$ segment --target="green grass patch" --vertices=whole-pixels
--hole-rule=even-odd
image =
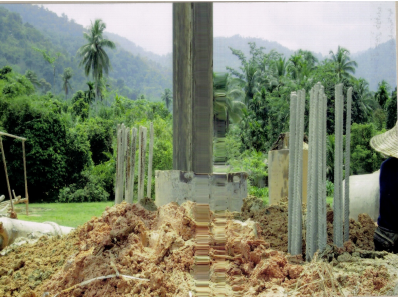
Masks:
[[[111,201],[107,202],[74,203],[35,203],[29,204],[29,216],[26,215],[25,210],[25,205],[16,205],[16,210],[18,215],[18,219],[23,220],[37,222],[42,222],[51,221],[63,226],[76,227],[83,224],[89,220],[94,216],[100,217],[104,211],[106,206],[111,206],[115,203]]]
[[[333,197],[327,197],[326,202],[332,206],[333,206]]]

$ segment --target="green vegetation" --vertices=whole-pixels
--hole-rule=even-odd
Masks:
[[[0,70],[0,105],[1,109],[0,122],[1,129],[9,133],[26,137],[26,154],[28,174],[28,186],[31,202],[51,201],[70,202],[105,201],[114,198],[115,155],[116,141],[116,127],[118,123],[124,123],[130,127],[149,126],[149,122],[153,121],[155,137],[153,165],[155,169],[172,169],[172,120],[171,115],[162,102],[150,102],[144,99],[134,101],[118,95],[110,106],[93,99],[92,84],[88,84],[89,90],[76,92],[70,100],[64,101],[61,95],[46,94],[42,95],[36,91],[32,83],[24,76],[15,72],[8,66]],[[4,138],[4,147],[6,154],[10,184],[17,194],[24,194],[21,141]],[[0,185],[0,193],[7,193],[6,183]],[[5,179],[4,174],[1,170],[0,179]],[[154,176],[152,180],[154,189]]]
[[[79,49],[88,43],[83,34],[91,34],[80,25],[64,16],[60,17],[44,8],[36,5],[24,4],[5,4],[0,6],[0,68],[9,65],[15,72],[22,73],[29,71],[34,73],[40,86],[36,89],[43,94],[50,91],[54,94],[59,94],[64,90],[62,76],[65,68],[71,68],[73,75],[69,80],[73,92],[84,89],[86,85],[86,79],[85,70],[79,66],[80,59],[76,55]],[[126,50],[116,45],[116,49],[107,51],[108,59],[114,70],[102,82],[104,92],[108,92],[108,99],[113,100],[117,94],[133,99],[137,99],[143,93],[147,99],[159,100],[164,89],[172,87],[172,69],[160,65],[154,62],[132,54]],[[102,40],[109,40],[108,33],[103,33]],[[7,8],[18,13],[10,12]],[[33,48],[37,49],[37,53]]]
[[[121,122],[130,127],[148,126],[153,121],[155,135],[153,165],[154,170],[172,170],[172,105],[171,74],[163,67],[130,54],[112,41],[104,31],[106,26],[101,20],[95,20],[87,31],[66,17],[59,18],[49,11],[37,6],[21,5],[19,9],[27,16],[27,12],[33,12],[35,25],[49,28],[41,31],[27,23],[23,23],[20,16],[0,7],[0,39],[0,130],[27,138],[26,146],[29,194],[31,202],[103,202],[114,199],[116,128]],[[248,42],[249,53],[230,47],[231,53],[239,63],[227,68],[229,73],[214,73],[214,162],[225,165],[230,172],[245,171],[249,173],[249,192],[268,201],[268,175],[267,160],[268,152],[280,134],[289,130],[290,92],[302,89],[306,90],[305,126],[308,130],[309,89],[317,82],[323,83],[328,100],[327,127],[328,131],[327,156],[328,197],[333,195],[334,141],[334,86],[341,81],[344,85],[344,95],[349,87],[353,87],[351,169],[352,174],[371,173],[379,168],[384,158],[369,147],[370,138],[392,127],[396,120],[396,88],[392,93],[389,84],[381,79],[376,92],[370,92],[368,80],[354,76],[359,65],[348,50],[340,46],[325,59],[305,50],[290,53],[274,50],[269,51],[253,42]],[[17,195],[24,193],[21,141],[4,137],[4,141],[10,183]],[[8,193],[4,182],[0,187],[0,193]],[[4,173],[0,170],[0,180],[5,181]],[[155,181],[152,176],[152,194]]]
[[[16,209],[18,214],[18,219],[36,222],[42,222],[51,221],[63,226],[76,227],[83,224],[95,216],[100,217],[107,206],[112,206],[114,202],[99,202],[95,203],[61,203],[53,204],[55,203],[29,204],[29,216],[26,216],[25,209],[25,205],[17,205]]]

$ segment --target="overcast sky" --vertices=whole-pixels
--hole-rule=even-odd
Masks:
[[[395,37],[395,2],[260,2],[244,3],[214,3],[213,10],[214,36],[232,36],[238,34],[245,37],[257,37],[280,43],[290,49],[295,50],[302,48],[326,55],[340,44],[354,53],[362,51]],[[90,25],[90,21],[100,17],[107,25],[107,31],[118,34],[132,41],[145,49],[161,55],[172,51],[172,3],[115,3],[113,4],[49,4],[43,5],[60,16],[63,12],[70,18],[86,27]]]

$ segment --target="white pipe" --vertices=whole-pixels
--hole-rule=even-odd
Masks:
[[[26,237],[30,234],[34,232],[38,232],[54,236],[59,235],[61,236],[70,233],[74,228],[70,227],[60,226],[53,222],[38,223],[7,218],[8,217],[0,217],[0,250],[14,242],[16,238],[22,237]]]

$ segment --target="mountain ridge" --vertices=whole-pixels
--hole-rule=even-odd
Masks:
[[[355,73],[355,77],[361,77],[367,80],[371,91],[376,91],[378,85],[384,78],[393,89],[396,85],[396,69],[395,40],[391,40],[381,44],[377,47],[351,54],[351,59],[359,63]],[[249,47],[248,42],[255,42],[258,47],[264,46],[266,51],[275,50],[282,54],[287,58],[295,52],[275,41],[271,41],[255,37],[243,37],[239,35],[235,35],[230,37],[214,37],[213,42],[213,66],[215,72],[221,72],[226,71],[226,65],[236,69],[240,67],[240,60],[233,55],[229,47],[240,50],[247,56],[249,56]],[[172,79],[172,52],[165,55],[159,55],[144,49],[130,40],[115,33],[105,32],[105,35],[119,45],[124,50],[138,57],[153,67],[161,69],[161,72],[169,77],[170,87]],[[82,34],[83,26],[73,22],[73,20],[68,20],[66,15],[59,17],[56,13],[52,12],[45,8],[40,8],[46,10],[50,19],[46,22],[56,21],[60,19],[65,23],[70,23],[68,28],[70,28],[69,37],[82,38]],[[29,6],[29,4],[2,4],[2,6],[8,7],[14,11],[19,11],[24,21],[35,23],[36,27],[43,29],[47,35],[51,35],[46,25],[40,26],[40,22],[31,13],[27,14],[27,9],[23,10],[21,5]],[[312,53],[321,61],[330,56],[324,56],[320,53]],[[66,44],[65,46],[70,52],[72,56],[76,52],[77,48],[72,48]],[[29,12],[33,9],[29,8]]]

